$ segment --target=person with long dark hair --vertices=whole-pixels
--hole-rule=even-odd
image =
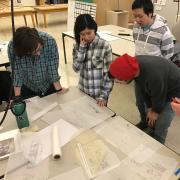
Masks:
[[[109,76],[108,72],[109,66],[112,61],[112,51],[111,47],[107,41],[101,38],[97,33],[97,25],[93,18],[88,14],[80,14],[76,19],[74,28],[75,40],[76,42],[73,49],[73,68],[75,72],[79,72],[80,70],[79,88],[84,92],[97,100],[97,104],[100,106],[106,106],[107,104],[108,98],[113,86],[113,80]]]
[[[143,55],[132,57],[127,54],[122,55],[122,56],[115,59],[110,66],[109,70],[111,75],[117,82],[121,83],[126,84],[133,80],[135,81],[137,85],[141,88],[143,97],[148,110],[146,117],[146,121],[147,127],[146,132],[158,141],[164,144],[168,131],[175,114],[173,108],[178,114],[178,108],[180,101],[179,102],[180,94],[180,73],[179,69],[173,62],[169,61],[162,57],[157,56]],[[172,98],[175,103],[172,103]]]

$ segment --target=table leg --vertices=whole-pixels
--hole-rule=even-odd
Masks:
[[[27,16],[23,15],[25,24],[27,27],[27,22],[26,17]]]
[[[44,27],[47,28],[47,20],[46,13],[43,13],[44,23]]]
[[[64,39],[66,35],[63,33],[62,34],[62,38],[63,44],[64,58],[65,64],[67,64],[66,54],[65,43],[65,39]]]
[[[31,14],[32,24],[33,22],[33,27],[35,27],[35,23],[34,16],[35,15]]]
[[[35,13],[35,19],[37,27],[39,26],[38,23],[37,13]]]

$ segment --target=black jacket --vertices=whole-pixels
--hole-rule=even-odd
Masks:
[[[142,55],[140,56],[136,56],[140,66],[140,75],[135,79],[136,83],[136,85],[140,87],[146,103],[148,107],[153,109],[155,112],[160,113],[164,107],[165,103],[172,100],[172,97],[179,97],[180,99],[180,68],[179,68],[173,63],[171,61],[161,57],[153,56]]]

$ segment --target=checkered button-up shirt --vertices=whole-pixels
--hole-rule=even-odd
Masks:
[[[79,46],[76,44],[74,44],[73,53],[73,68],[75,72],[76,72],[80,71],[79,88],[86,93],[92,97],[96,99],[102,99],[107,100],[112,89],[113,85],[113,81],[109,78],[108,74],[109,66],[112,61],[112,51],[111,47],[108,42],[96,35],[94,40],[88,45],[90,46]]]
[[[46,93],[52,83],[55,82],[59,81],[60,77],[58,73],[59,57],[57,45],[53,37],[52,37],[46,33],[42,32],[39,32],[39,36],[43,39],[44,44],[41,50],[41,52],[40,56],[31,56],[33,55],[18,57],[20,56],[14,56],[14,74],[13,85],[17,87],[21,87],[23,85],[27,86],[30,89],[35,92],[41,92]],[[10,62],[12,65],[13,57],[13,42],[11,41],[8,46],[8,54]]]

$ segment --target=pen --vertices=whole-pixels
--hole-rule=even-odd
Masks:
[[[175,172],[176,173],[174,173],[177,177],[180,172],[180,168],[178,168]]]
[[[131,34],[127,33],[118,33],[119,36],[131,36]]]

